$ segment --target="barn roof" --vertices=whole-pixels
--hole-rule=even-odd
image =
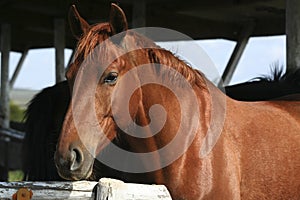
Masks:
[[[285,33],[285,0],[184,0],[138,0],[145,1],[146,8],[145,12],[146,26],[151,26],[168,28],[179,31],[195,39],[214,38],[224,38],[233,40],[237,40],[242,29],[251,23],[255,22],[255,26],[252,36],[276,35]],[[11,46],[13,51],[23,51],[26,49],[52,47],[54,46],[54,20],[61,18],[65,19],[66,40],[66,47],[73,48],[76,42],[71,34],[67,21],[67,16],[70,5],[75,4],[81,14],[88,22],[93,23],[103,21],[107,21],[108,12],[111,1],[103,0],[42,0],[17,0],[13,1],[7,0],[0,0],[0,23],[4,23],[11,24],[12,42]],[[133,4],[134,0],[120,0],[119,5],[124,9],[130,25],[132,22]]]

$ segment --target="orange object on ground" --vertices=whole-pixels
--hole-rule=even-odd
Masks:
[[[29,200],[31,199],[33,194],[31,190],[27,188],[20,188],[14,195],[13,193],[12,200]]]

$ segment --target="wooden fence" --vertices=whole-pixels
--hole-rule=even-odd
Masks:
[[[67,182],[0,182],[0,200],[5,200],[12,199],[13,194],[15,194],[19,189],[24,187],[32,191],[32,200],[59,200],[63,199],[82,200],[171,200],[171,197],[166,187],[162,185],[150,185],[129,183],[125,183],[119,180],[111,179],[107,178],[103,178],[96,182],[85,181]]]

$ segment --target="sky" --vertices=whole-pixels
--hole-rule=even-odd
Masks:
[[[271,65],[277,62],[281,65],[285,66],[286,62],[285,40],[286,40],[285,36],[273,36],[269,37],[260,37],[250,38],[249,42],[233,76],[230,85],[247,81],[255,77],[271,74]],[[193,43],[187,42],[167,42],[159,43],[159,45],[174,52],[194,67],[199,69],[205,73],[208,78],[215,79],[217,74],[221,75],[231,55],[235,45],[235,42],[221,39],[209,40],[193,41]],[[46,87],[51,86],[55,83],[55,54],[54,49],[36,49],[34,50],[30,50],[25,61],[18,77],[15,83],[14,88],[30,89],[35,90],[39,90]],[[201,67],[205,62],[202,58],[205,53],[211,60],[215,67],[214,71],[205,72]],[[21,54],[13,52],[10,55],[10,77],[13,73]],[[72,51],[66,48],[65,53],[65,66],[67,63]]]

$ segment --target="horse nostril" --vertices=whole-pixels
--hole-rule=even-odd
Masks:
[[[72,150],[71,148],[71,155],[70,162],[71,160],[70,170],[73,171],[74,171],[80,168],[83,162],[83,154],[81,150],[77,148],[73,148]]]

